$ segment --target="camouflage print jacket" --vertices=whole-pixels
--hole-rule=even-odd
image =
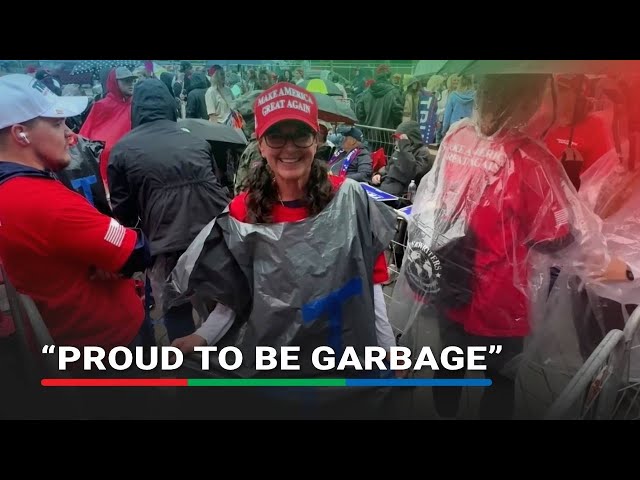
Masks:
[[[235,193],[237,196],[243,189],[243,185],[253,165],[261,163],[262,159],[258,146],[258,141],[253,137],[242,154],[237,171],[234,187]]]

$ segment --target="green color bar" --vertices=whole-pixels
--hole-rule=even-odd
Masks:
[[[191,387],[195,386],[200,387],[237,387],[241,386],[250,387],[341,387],[346,386],[346,379],[290,379],[246,378],[248,379],[188,379],[187,386]]]

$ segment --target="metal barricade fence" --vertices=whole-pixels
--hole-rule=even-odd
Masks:
[[[549,409],[546,418],[551,419],[640,419],[640,379],[633,376],[633,367],[638,358],[635,354],[639,348],[640,307],[637,307],[625,324],[624,331],[616,329],[610,331],[585,362]]]
[[[391,129],[374,127],[360,124],[356,124],[355,126],[362,131],[365,139],[369,146],[369,149],[372,153],[382,147],[388,160],[393,154],[395,147],[395,143],[393,137],[395,130]]]
[[[2,273],[10,314],[15,327],[15,333],[21,358],[21,363],[25,374],[31,381],[40,379],[42,374],[52,375],[57,372],[57,351],[52,355],[42,355],[41,350],[44,345],[55,345],[36,306],[30,297],[18,293],[2,268]]]

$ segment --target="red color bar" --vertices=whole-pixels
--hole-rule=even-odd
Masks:
[[[121,378],[105,379],[87,379],[83,378],[61,379],[56,379],[46,378],[41,380],[41,385],[47,387],[187,387],[188,383],[187,379],[172,379],[168,378],[160,379],[125,379]]]

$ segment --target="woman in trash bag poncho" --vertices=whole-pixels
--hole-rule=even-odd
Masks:
[[[480,416],[484,418],[510,417],[513,409],[514,384],[510,361],[522,352],[524,339],[530,332],[530,304],[536,291],[531,282],[536,272],[543,276],[553,264],[576,268],[589,274],[602,272],[607,259],[598,219],[577,200],[575,191],[557,160],[530,133],[535,125],[550,125],[551,119],[538,116],[545,96],[550,92],[550,77],[545,75],[487,75],[477,92],[476,118],[460,120],[451,127],[439,150],[434,167],[421,183],[416,196],[408,232],[408,247],[390,310],[391,323],[403,333],[402,343],[455,345],[459,347],[501,345],[502,353],[486,355],[487,375],[494,383],[486,389],[480,407]],[[456,416],[461,392],[460,388],[439,388],[432,391],[438,415],[449,417]],[[436,378],[464,377],[465,371],[434,371]]]
[[[315,97],[305,90],[289,83],[279,83],[258,95],[255,104],[256,135],[263,160],[249,175],[246,191],[234,198],[227,210],[206,227],[181,258],[172,275],[169,289],[197,305],[206,304],[209,312],[213,301],[218,303],[202,326],[192,335],[175,340],[173,345],[188,353],[198,345],[235,346],[243,353],[243,365],[235,373],[244,376],[255,376],[255,346],[299,346],[300,371],[278,373],[288,375],[322,375],[311,364],[311,354],[318,346],[330,346],[337,355],[345,346],[353,346],[358,353],[366,346],[392,347],[396,343],[387,317],[381,285],[389,278],[383,252],[392,238],[395,228],[395,215],[392,210],[371,200],[357,182],[328,175],[326,168],[314,157],[317,148],[318,112]],[[260,373],[277,376],[277,370]]]

